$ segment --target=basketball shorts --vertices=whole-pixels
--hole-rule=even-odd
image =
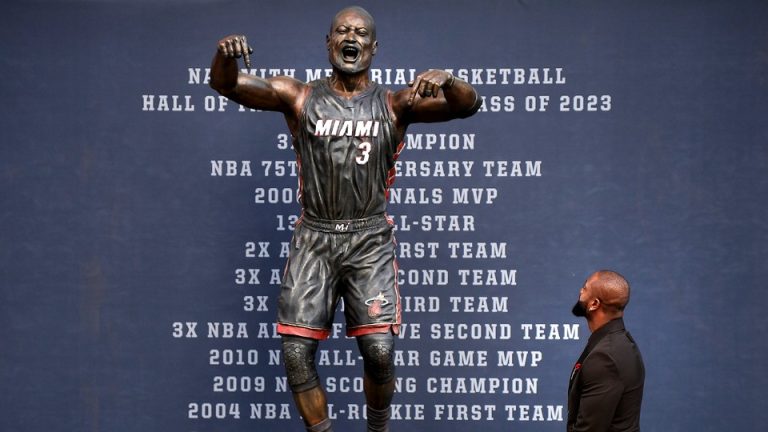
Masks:
[[[385,333],[391,331],[398,335],[401,322],[401,307],[397,281],[396,247],[392,222],[386,215],[382,214],[365,219],[342,221],[315,220],[302,216],[296,224],[291,243],[291,248],[282,283],[278,304],[278,333],[321,340],[330,337],[335,312],[340,299],[344,299],[344,313],[346,321],[346,335],[352,337],[372,333]]]

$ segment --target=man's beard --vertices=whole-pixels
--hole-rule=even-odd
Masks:
[[[581,317],[586,317],[587,313],[587,310],[584,304],[583,304],[578,300],[577,300],[572,309],[572,313],[574,316]]]

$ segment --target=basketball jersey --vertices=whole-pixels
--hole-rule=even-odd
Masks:
[[[389,91],[374,82],[363,92],[350,99],[338,95],[331,89],[327,78],[309,83],[309,91],[300,115],[298,134],[292,138],[298,162],[300,199],[306,216],[316,219],[333,220],[346,220],[361,219],[385,212],[389,187],[395,180],[395,161],[402,148],[388,103]]]

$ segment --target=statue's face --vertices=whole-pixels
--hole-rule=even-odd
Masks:
[[[334,20],[329,34],[327,38],[327,45],[330,63],[342,73],[353,74],[369,69],[377,48],[374,23],[370,18],[354,10],[347,10],[340,13]]]

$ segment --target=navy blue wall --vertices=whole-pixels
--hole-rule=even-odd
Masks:
[[[411,127],[390,213],[398,221],[406,328],[396,347],[403,352],[393,431],[562,431],[569,371],[590,334],[587,326],[568,312],[589,272],[608,267],[628,276],[634,291],[625,320],[643,350],[647,372],[642,424],[647,431],[756,431],[768,428],[765,406],[766,302],[768,159],[768,8],[763,2],[451,1],[360,1],[377,19],[380,47],[373,66],[383,74],[437,68],[465,70],[486,102],[482,111],[470,119]],[[301,422],[281,381],[284,369],[269,354],[280,347],[273,333],[281,244],[290,240],[289,219],[299,211],[291,195],[297,181],[290,171],[293,152],[281,144],[287,131],[280,114],[242,111],[233,102],[218,110],[218,98],[204,80],[217,40],[231,33],[245,33],[254,47],[254,69],[294,69],[296,79],[328,66],[323,40],[331,18],[343,2],[151,1],[6,1],[0,20],[2,48],[0,178],[0,428],[5,431],[191,431],[301,430]],[[320,368],[340,431],[362,428],[354,413],[364,403],[358,387],[361,368],[354,341],[340,336],[323,343],[331,364]],[[463,223],[440,231],[419,221],[454,216]],[[425,148],[428,140],[441,134],[460,148]],[[454,200],[454,189],[475,188],[481,199]],[[439,168],[460,163],[459,176],[440,176]],[[417,244],[435,244],[423,256],[414,253]],[[218,335],[209,331],[210,323],[222,323]]]

